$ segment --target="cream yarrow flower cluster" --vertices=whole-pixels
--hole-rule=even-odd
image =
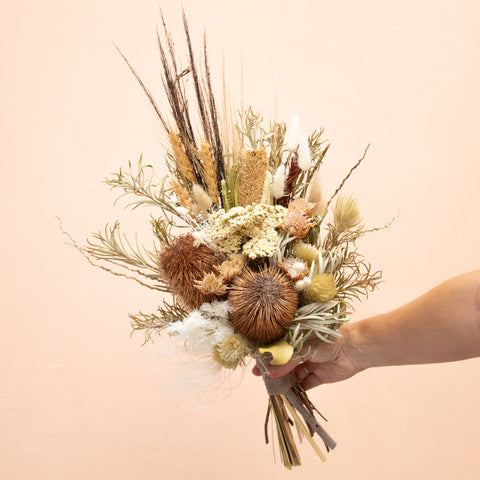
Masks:
[[[222,208],[208,218],[212,228],[208,234],[222,253],[243,253],[252,259],[272,256],[276,251],[279,237],[277,231],[288,209],[278,205],[253,204],[244,207],[240,206],[232,208],[226,213]]]

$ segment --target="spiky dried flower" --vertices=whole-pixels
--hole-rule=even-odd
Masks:
[[[287,231],[289,235],[294,237],[301,238],[305,237],[315,223],[308,218],[297,211],[291,209],[286,215],[283,220],[282,226],[286,232]]]
[[[352,195],[348,196],[340,195],[337,199],[334,209],[334,225],[338,234],[354,228],[360,224],[362,220],[362,216],[358,204],[358,200]]]
[[[168,246],[163,249],[159,256],[159,264],[162,270],[164,279],[172,293],[178,296],[186,307],[192,309],[199,307],[203,303],[211,301],[216,297],[213,295],[206,295],[194,286],[194,282],[198,280],[202,280],[206,273],[214,273],[216,267],[219,263],[213,251],[204,244],[196,246],[194,237],[190,233],[178,237]]]
[[[223,367],[230,369],[234,369],[238,366],[244,364],[244,359],[249,350],[245,341],[241,335],[234,333],[215,345],[212,352],[212,358]]]
[[[312,277],[310,286],[305,290],[304,295],[305,299],[310,302],[314,303],[318,303],[327,302],[331,300],[336,296],[337,290],[334,278],[332,274],[320,273]]]
[[[295,291],[291,280],[277,268],[271,268],[255,271],[247,267],[234,281],[229,291],[229,302],[231,307],[230,318],[236,330],[251,340],[264,345],[281,339],[294,316],[298,303],[298,295]]]
[[[209,273],[204,276],[202,280],[198,280],[194,281],[195,287],[202,293],[206,295],[222,296],[226,294],[227,290],[227,284],[226,286],[222,277],[218,277],[213,273]]]

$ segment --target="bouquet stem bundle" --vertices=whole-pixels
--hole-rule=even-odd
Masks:
[[[313,437],[316,432],[323,441],[327,452],[335,448],[336,443],[315,418],[315,412],[319,413],[311,402],[302,386],[297,382],[294,371],[283,377],[274,379],[269,377],[267,367],[271,360],[271,354],[257,354],[255,356],[269,396],[269,402],[265,427],[266,444],[269,442],[267,430],[269,417],[273,415],[282,462],[288,469],[301,465],[301,459],[295,441],[292,427],[296,428],[300,438],[306,438],[322,461],[326,461],[326,458]]]

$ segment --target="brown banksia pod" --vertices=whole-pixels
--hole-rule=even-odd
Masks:
[[[198,308],[201,304],[215,300],[215,295],[202,293],[196,286],[196,281],[201,281],[207,273],[215,273],[215,268],[219,263],[213,251],[203,244],[194,247],[194,237],[190,234],[186,234],[178,237],[168,246],[162,250],[159,256],[159,264],[162,270],[163,276],[169,288],[173,294],[177,295],[186,307],[192,309]]]
[[[258,271],[246,267],[233,282],[229,294],[229,302],[231,307],[230,318],[236,330],[244,335],[249,339],[260,344],[268,344],[281,339],[295,314],[298,303],[298,296],[289,277],[276,267],[262,269]]]

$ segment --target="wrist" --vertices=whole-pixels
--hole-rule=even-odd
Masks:
[[[376,345],[374,341],[369,341],[369,336],[371,336],[371,330],[367,320],[362,320],[356,322],[348,323],[342,326],[339,330],[343,337],[344,351],[345,355],[359,372],[374,366],[379,366],[383,364],[380,353],[378,350],[378,344]]]

